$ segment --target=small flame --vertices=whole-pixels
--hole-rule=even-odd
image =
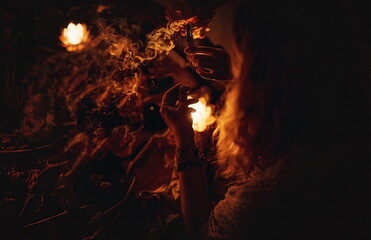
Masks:
[[[208,126],[214,123],[216,119],[215,118],[212,114],[212,107],[207,105],[207,102],[205,98],[201,97],[197,103],[189,105],[189,107],[194,109],[197,111],[193,113],[191,113],[193,121],[193,125],[192,126],[194,130],[198,132],[202,132],[206,130],[207,126]]]
[[[62,30],[60,38],[61,41],[68,51],[77,51],[83,49],[86,45],[89,39],[89,32],[86,25],[78,23],[77,25],[71,22],[67,27]]]
[[[82,42],[84,38],[84,33],[86,29],[86,26],[84,26],[81,24],[80,23],[76,25],[72,23],[69,23],[68,27],[63,30],[63,35],[66,39],[68,44],[76,45]]]

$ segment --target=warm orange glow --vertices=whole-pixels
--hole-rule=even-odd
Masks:
[[[62,30],[61,34],[60,39],[63,44],[64,47],[69,51],[77,51],[83,49],[86,45],[89,39],[89,31],[87,30],[87,26],[84,24],[77,24],[77,25],[71,22],[67,27]]]
[[[201,97],[197,103],[188,106],[196,110],[196,112],[192,113],[193,124],[192,126],[194,130],[198,132],[202,132],[206,130],[208,126],[214,123],[216,119],[215,118],[212,114],[212,107],[207,105],[207,100],[203,97]]]
[[[193,30],[192,31],[192,34],[194,39],[203,39],[205,37],[205,33],[210,31],[210,28],[202,26],[191,29]],[[184,27],[187,23],[191,23],[194,27],[195,24],[196,26],[199,21],[200,21],[198,17],[196,16],[195,16],[185,20],[182,21],[184,22],[178,21],[181,22]]]

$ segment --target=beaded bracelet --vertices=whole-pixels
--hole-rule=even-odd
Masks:
[[[179,148],[177,149],[176,150],[176,158],[177,168],[179,172],[181,171],[188,170],[194,167],[202,167],[204,162],[204,157],[199,152],[197,148]]]

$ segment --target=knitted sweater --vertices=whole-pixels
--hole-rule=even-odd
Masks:
[[[356,157],[346,154],[338,149],[333,149],[328,151],[304,157],[299,155],[295,160],[279,161],[267,168],[263,169],[256,168],[251,175],[246,183],[230,187],[223,200],[218,203],[212,212],[209,221],[209,238],[214,240],[255,239],[363,239],[365,234],[370,234],[370,230],[366,223],[366,219],[370,216],[369,198],[360,183],[368,178],[367,174],[361,172],[363,161],[356,161]]]

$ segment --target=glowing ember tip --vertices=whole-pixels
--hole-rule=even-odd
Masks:
[[[191,113],[193,121],[193,125],[192,126],[194,130],[198,132],[202,132],[206,130],[208,126],[214,123],[216,119],[215,118],[212,114],[212,108],[213,107],[207,106],[207,102],[205,98],[201,97],[197,103],[189,105],[189,107],[194,109],[197,111],[193,113]]]
[[[67,27],[63,29],[61,34],[60,39],[63,44],[64,47],[69,51],[77,51],[83,49],[86,45],[89,39],[89,31],[87,30],[87,26],[84,24],[77,24],[77,25],[71,22]]]

